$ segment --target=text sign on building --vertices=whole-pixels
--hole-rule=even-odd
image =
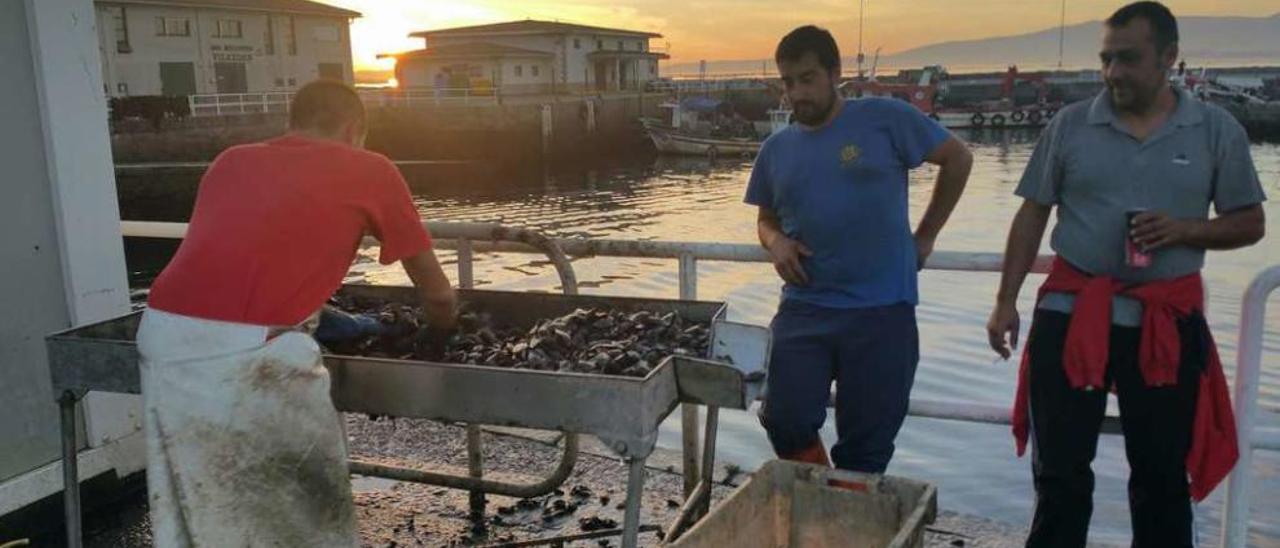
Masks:
[[[211,45],[212,57],[215,62],[248,62],[253,60],[254,47],[250,46],[228,45]]]

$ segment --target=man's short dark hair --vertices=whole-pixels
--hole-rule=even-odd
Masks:
[[[1176,18],[1168,8],[1159,2],[1151,1],[1139,1],[1127,5],[1119,9],[1106,20],[1106,25],[1113,28],[1125,26],[1135,19],[1145,19],[1150,26],[1157,53],[1164,53],[1169,46],[1179,43],[1179,36]]]
[[[338,131],[343,125],[353,121],[364,122],[366,115],[364,106],[356,91],[344,82],[332,80],[316,80],[301,87],[293,98],[290,107],[289,128],[295,130],[317,130],[327,132]]]
[[[838,72],[840,68],[840,56],[836,42],[830,32],[825,29],[812,25],[807,25],[795,29],[786,35],[777,46],[775,57],[777,63],[798,61],[807,53],[815,54],[821,66],[829,72]]]

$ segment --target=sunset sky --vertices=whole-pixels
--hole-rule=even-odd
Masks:
[[[655,48],[669,44],[673,62],[769,58],[778,38],[788,30],[801,24],[814,23],[830,28],[839,40],[842,51],[850,55],[857,51],[858,25],[858,0],[578,0],[318,0],[325,3],[361,12],[364,16],[353,23],[352,38],[356,70],[391,68],[389,60],[377,61],[376,54],[422,48],[422,41],[406,36],[415,31],[532,18],[658,32],[666,38],[653,41]],[[886,54],[941,41],[1027,33],[1059,25],[1061,0],[868,0],[866,6],[864,49],[870,52],[881,46]],[[1176,15],[1218,15],[1265,16],[1280,11],[1278,0],[1166,0]],[[1110,0],[1067,0],[1067,24],[1103,18],[1125,2]]]

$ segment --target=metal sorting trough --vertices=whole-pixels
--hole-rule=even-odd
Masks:
[[[759,392],[767,359],[768,330],[723,321],[727,309],[724,303],[612,297],[460,290],[459,301],[467,309],[491,314],[498,326],[529,328],[534,322],[591,307],[623,311],[674,312],[691,321],[712,323],[712,352],[719,356],[733,356],[724,362],[681,356],[670,357],[641,378],[346,356],[325,355],[324,362],[332,377],[332,400],[340,411],[552,430],[595,435],[626,460],[630,468],[622,545],[636,546],[645,458],[653,451],[660,423],[681,402],[745,408]],[[136,313],[50,335],[46,338],[54,392],[61,403],[68,528],[79,540],[79,507],[76,463],[74,405],[88,391],[140,393],[138,355],[134,340],[141,313]],[[565,438],[565,457],[551,478],[531,486],[516,486],[479,478],[452,476],[352,461],[354,473],[516,496],[532,496],[549,491],[566,479],[576,457],[576,440]],[[417,302],[412,287],[344,286],[342,293],[400,302]],[[703,468],[713,464],[714,444],[709,442]],[[709,415],[707,434],[714,436],[714,419]]]
[[[922,548],[925,527],[936,519],[937,491],[933,485],[902,478],[846,472],[812,465],[775,460],[767,463],[710,514],[672,544],[671,548],[717,548],[727,546],[739,548],[808,548],[839,547],[882,548]],[[831,486],[832,481],[843,482],[842,486]]]

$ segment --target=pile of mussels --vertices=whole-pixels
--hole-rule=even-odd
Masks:
[[[675,313],[660,314],[644,311],[630,313],[592,308],[581,308],[563,316],[540,321],[528,329],[496,326],[490,314],[464,310],[459,314],[458,331],[443,348],[424,348],[422,344],[427,327],[419,307],[407,305],[337,297],[332,304],[347,312],[376,315],[384,326],[383,333],[329,346],[329,350],[339,354],[400,359],[429,359],[428,355],[435,354],[435,361],[553,371],[643,377],[669,355],[705,356],[709,345],[709,325],[688,320]]]

